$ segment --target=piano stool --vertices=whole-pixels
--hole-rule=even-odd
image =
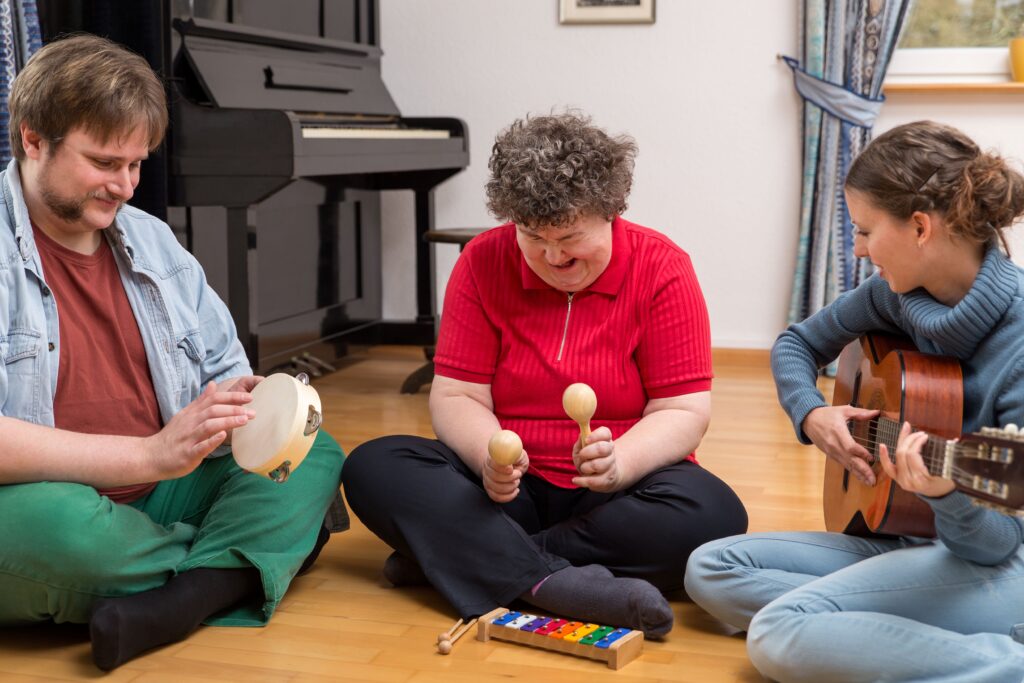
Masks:
[[[460,252],[471,239],[489,228],[450,228],[441,230],[428,230],[423,237],[424,241],[433,244],[458,244]],[[435,346],[426,346],[424,350],[427,362],[408,376],[401,386],[400,393],[411,394],[417,393],[421,387],[431,382],[434,376],[434,369],[433,358],[435,350]]]

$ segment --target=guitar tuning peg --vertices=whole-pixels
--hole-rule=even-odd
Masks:
[[[991,436],[997,434],[999,430],[993,427],[982,426],[981,431],[981,435]]]
[[[1008,435],[1012,437],[1018,434],[1019,428],[1015,423],[1009,423],[1004,426],[1003,431]]]

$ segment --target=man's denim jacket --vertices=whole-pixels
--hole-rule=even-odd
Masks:
[[[252,373],[227,307],[206,282],[205,274],[195,258],[181,246],[165,223],[133,207],[125,206],[118,213],[114,225],[103,231],[111,247],[146,349],[150,372],[164,423],[198,396],[206,383]],[[54,426],[53,400],[57,383],[60,339],[57,303],[45,281],[21,187],[19,168],[15,159],[0,176],[0,385],[0,415],[48,426]],[[228,452],[224,447],[217,454]]]

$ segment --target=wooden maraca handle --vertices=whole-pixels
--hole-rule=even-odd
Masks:
[[[584,445],[590,434],[590,420],[596,411],[597,403],[596,395],[591,387],[583,383],[575,383],[568,386],[563,394],[563,407],[568,416],[578,423],[580,430],[580,446]]]
[[[490,439],[488,445],[488,451],[491,458],[497,465],[512,465],[519,460],[522,454],[523,446],[521,439],[515,432],[508,430],[499,430]]]

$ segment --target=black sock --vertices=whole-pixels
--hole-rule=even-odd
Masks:
[[[385,579],[394,587],[407,586],[421,586],[430,585],[428,580],[417,562],[395,551],[386,560],[382,572]]]
[[[321,525],[316,541],[312,550],[306,558],[295,576],[303,575],[306,572],[311,569],[314,563],[319,556],[323,548],[330,539],[331,532],[326,526]]]
[[[657,588],[642,579],[616,577],[601,565],[589,565],[584,567],[569,566],[552,574],[534,589],[523,594],[520,598],[533,606],[560,616],[605,625],[642,630],[647,637],[661,638],[671,630],[673,622],[673,612],[667,601]]]
[[[233,569],[198,568],[178,575],[159,588],[124,597],[100,599],[93,605],[89,626],[94,663],[102,670],[109,671],[149,649],[181,640],[191,633],[208,617],[236,604],[244,599],[262,595],[262,583],[259,572],[255,568]]]

